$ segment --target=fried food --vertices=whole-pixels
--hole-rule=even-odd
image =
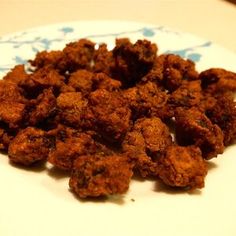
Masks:
[[[183,147],[175,145],[167,146],[166,150],[165,155],[160,157],[158,161],[159,169],[159,176],[162,181],[169,186],[186,188],[185,187],[194,189],[195,188],[200,188],[204,187],[204,179],[207,173],[207,166],[206,162],[202,157],[200,149],[197,147],[191,146]]]
[[[28,166],[40,161],[44,161],[47,159],[50,148],[54,145],[53,140],[48,137],[47,137],[45,132],[39,129],[31,127],[29,127],[25,129],[20,131],[12,141],[10,142],[8,150],[9,159],[14,163],[20,164],[23,165]]]
[[[163,89],[162,87],[159,87],[156,83],[148,81],[148,82],[143,84],[139,84],[136,86],[123,91],[124,96],[126,99],[132,112],[132,118],[135,120],[142,117],[158,117],[162,119],[167,119],[173,116],[173,112],[172,111],[169,107],[167,103],[169,96]]]
[[[224,145],[229,145],[236,140],[236,102],[234,102],[232,98],[225,96],[219,96],[214,106],[206,110],[206,114],[213,123],[218,125],[221,129],[223,131],[224,137]]]
[[[168,100],[168,105],[169,103],[172,108],[180,107],[183,107],[190,108],[194,106],[198,106],[200,103],[203,97],[201,87],[200,81],[198,80],[194,80],[196,81],[191,81],[187,82],[185,81],[172,93],[171,94]]]
[[[203,89],[206,90],[211,93],[216,93],[224,91],[231,91],[235,92],[236,90],[236,73],[220,68],[211,68],[200,73],[199,78],[201,80],[201,84]]]
[[[62,170],[67,170],[71,171],[73,166],[74,161],[84,155],[106,154],[110,156],[114,152],[103,144],[97,141],[98,137],[97,133],[93,131],[89,131],[83,132],[77,129],[71,128],[63,125],[59,125],[55,129],[48,132],[48,135],[55,138],[55,145],[51,149],[48,156],[48,161],[53,165],[58,168]]]
[[[73,127],[79,127],[81,126],[81,122],[86,112],[87,105],[88,101],[82,95],[82,93],[78,92],[68,92],[64,93],[61,93],[57,98],[57,108],[61,123],[66,124]]]
[[[152,118],[146,118],[138,119],[135,123],[131,131],[127,133],[122,145],[123,152],[130,158],[130,162],[134,164],[134,170],[139,173],[142,177],[153,176],[157,176],[158,172],[158,166],[157,161],[160,156],[163,155],[167,146],[171,145],[172,139],[168,128],[157,116]]]
[[[69,185],[73,192],[77,194],[80,198],[92,197],[96,197],[105,196],[113,194],[121,194],[125,193],[128,189],[130,180],[132,176],[132,171],[130,165],[126,160],[125,156],[115,155],[106,156],[100,155],[91,156],[87,155],[79,158],[75,161],[69,183]]]
[[[195,69],[195,63],[190,60],[186,60],[177,55],[171,54],[165,54],[159,56],[159,63],[162,69],[163,78],[162,82],[166,89],[172,92],[178,88],[182,83],[183,82],[187,80],[187,81],[196,80],[198,79],[198,73]]]
[[[38,98],[32,101],[30,107],[31,105],[32,109],[30,112],[29,119],[29,125],[33,126],[36,125],[44,123],[45,126],[46,120],[47,119],[54,116],[55,112],[57,108],[56,106],[57,106],[56,98],[53,93],[51,88],[43,90],[43,91],[38,97]]]
[[[129,128],[130,122],[131,112],[126,103],[126,102],[121,93],[117,92],[110,92],[104,89],[98,89],[91,93],[88,99],[89,100],[87,113],[85,114],[85,118],[89,123],[89,128],[94,129],[102,135],[104,139],[108,140],[110,142],[118,142],[122,139]]]
[[[177,110],[175,114],[176,126],[176,136],[177,142],[181,145],[195,145],[201,149],[204,158],[209,159],[217,156],[217,154],[222,154],[224,149],[223,137],[223,133],[219,126],[215,124],[213,124],[207,116],[196,108],[194,107],[187,110],[181,108]]]
[[[234,99],[236,88],[236,73],[220,68],[211,68],[200,73],[196,70],[194,62],[173,54],[157,54],[159,46],[145,39],[132,42],[127,38],[116,39],[115,47],[111,50],[105,43],[98,45],[86,38],[67,44],[63,50],[39,52],[30,62],[31,67],[29,72],[24,65],[17,65],[0,80],[0,150],[7,152],[11,162],[20,165],[31,166],[39,162],[48,161],[54,168],[71,174],[69,182],[70,189],[81,198],[107,196],[113,194],[123,194],[128,190],[130,181],[133,175],[146,179],[151,177],[173,187],[194,189],[204,187],[208,160],[221,154],[226,146],[234,143],[236,139],[236,107]]]
[[[128,87],[133,86],[136,82],[140,81],[142,77],[146,75],[153,65],[157,55],[157,45],[152,43],[147,40],[139,40],[133,45],[128,38],[124,38],[122,39],[117,39],[115,48],[113,50],[113,56],[115,61],[115,65],[113,69],[113,76],[118,79],[122,81],[124,87]]]

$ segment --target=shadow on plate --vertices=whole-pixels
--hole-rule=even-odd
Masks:
[[[38,162],[33,164],[29,166],[26,166],[14,163],[13,162],[9,160],[10,167],[11,166],[15,168],[24,170],[30,172],[42,172],[46,170],[46,162]]]
[[[183,188],[173,187],[165,185],[161,180],[157,180],[159,181],[156,181],[154,189],[155,192],[162,192],[173,195],[180,194],[186,194],[186,193],[190,195],[201,195],[201,190],[197,189],[193,189]]]
[[[211,161],[207,161],[208,172],[209,171],[210,171],[218,167],[218,166],[215,162]]]
[[[69,178],[70,176],[70,171],[63,170],[56,168],[58,167],[51,166],[53,167],[47,167],[46,170],[47,168],[47,173],[48,175],[56,180],[59,180],[65,178]]]
[[[73,191],[69,190],[73,195],[75,199],[82,203],[86,204],[87,203],[99,203],[97,204],[103,203],[101,204],[112,203],[117,205],[121,205],[125,204],[124,196],[122,195],[115,195],[107,196],[93,197],[88,197],[84,199],[77,196]]]

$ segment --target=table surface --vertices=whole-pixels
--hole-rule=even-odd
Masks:
[[[236,52],[236,4],[233,4],[234,0],[229,1],[219,0],[121,0],[117,1],[113,0],[0,0],[0,10],[1,8],[0,19],[1,24],[0,31],[0,36],[17,31],[24,30],[28,28],[34,27],[67,21],[92,20],[128,20],[167,26],[194,34],[205,38],[221,45],[224,47]]]

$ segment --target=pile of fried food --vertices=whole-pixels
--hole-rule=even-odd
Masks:
[[[67,171],[70,175],[69,185],[71,190],[81,198],[105,196],[113,194],[123,194],[128,190],[130,181],[133,175],[138,175],[142,178],[155,178],[169,186],[191,189],[204,187],[204,179],[208,170],[207,160],[223,153],[225,147],[233,143],[236,138],[236,104],[234,100],[234,93],[236,89],[236,73],[219,68],[212,68],[199,73],[195,70],[195,64],[190,60],[186,60],[177,55],[171,54],[158,55],[157,45],[147,40],[142,40],[132,43],[126,38],[117,39],[114,49],[109,51],[106,44],[97,45],[87,39],[83,39],[67,44],[63,50],[38,52],[35,59],[30,61],[32,72],[26,72],[24,65],[16,65],[0,82],[0,147],[2,151],[7,151],[10,161],[19,165],[32,166],[39,162],[47,161],[57,168]]]

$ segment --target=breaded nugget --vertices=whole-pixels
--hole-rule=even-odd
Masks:
[[[201,87],[201,83],[200,80],[197,80],[193,81],[185,81],[172,93],[171,94],[168,100],[168,105],[169,103],[171,107],[184,107],[189,108],[193,106],[198,106],[203,98]]]
[[[85,39],[81,39],[76,42],[72,42],[66,45],[66,46],[63,50],[63,57],[65,58],[67,71],[72,72],[73,72],[79,69],[90,69],[94,53],[94,48],[95,44],[89,40]]]
[[[93,90],[100,89],[104,89],[108,91],[115,91],[120,89],[121,87],[121,82],[117,80],[113,79],[104,73],[95,73],[93,79]]]
[[[9,128],[11,128],[15,129],[20,127],[23,120],[25,116],[26,109],[24,104],[16,102],[4,100],[0,102],[0,121],[3,122],[8,125]]]
[[[141,133],[144,138],[145,142],[145,147],[147,154],[154,158],[164,152],[165,148],[168,146],[172,143],[172,139],[170,134],[169,129],[166,124],[163,123],[159,118],[155,117],[151,118],[145,118],[137,120],[134,125],[133,130],[134,130]]]
[[[186,60],[177,55],[171,54],[165,54],[158,56],[161,57],[165,57],[158,60],[163,62],[163,68],[162,72],[163,74],[163,78],[162,82],[166,89],[168,89],[171,93],[175,90],[181,85],[184,80],[194,80],[198,79],[198,73],[195,69],[195,65],[194,62],[188,59]]]
[[[83,155],[93,154],[94,153],[99,152],[98,147],[98,146],[95,142],[92,137],[89,133],[83,133],[71,128],[60,126],[56,131],[56,142],[54,148],[52,148],[49,154],[48,161],[55,166],[60,169],[65,170],[71,170],[73,165],[73,162],[78,158]]]
[[[166,151],[164,156],[162,156],[158,159],[159,171],[159,176],[162,181],[166,184],[170,186],[177,187],[186,187],[194,189],[195,188],[204,188],[204,179],[207,173],[207,166],[204,160],[201,155],[201,151],[198,147],[190,146],[184,147],[172,145],[167,147]]]
[[[169,118],[173,116],[173,113],[171,109],[167,106],[167,102],[169,95],[160,87],[155,83],[150,81],[147,81],[149,82],[143,84],[139,84],[136,86],[123,91],[124,96],[127,100],[127,104],[128,104],[132,111],[132,117],[134,120],[143,117],[150,117],[155,116],[159,117],[163,119]]]
[[[83,69],[80,69],[71,74],[68,80],[68,85],[73,87],[77,92],[80,92],[86,95],[90,93],[92,90],[93,82],[92,78],[93,80],[94,73],[91,72],[87,70]]]
[[[7,100],[5,101],[11,102],[9,101],[14,102],[25,103],[26,101],[26,100],[23,95],[23,90],[17,86],[17,84],[13,82],[5,80],[0,80],[0,101]]]
[[[125,193],[128,189],[130,180],[132,176],[132,170],[125,157],[117,154],[115,155],[104,156],[102,155],[91,155],[83,156],[75,160],[69,183],[69,185],[72,191],[81,198],[106,196],[114,194],[121,194]]]
[[[146,147],[145,140],[141,133],[137,131],[130,131],[132,132],[127,132],[127,133],[122,144],[122,150],[128,158],[130,163],[132,164],[134,172],[144,178],[148,176],[156,176],[158,172],[157,163],[154,161],[152,159],[146,152]]]
[[[193,107],[187,110],[181,108],[177,110],[175,114],[176,130],[176,139],[180,145],[195,145],[201,148],[202,154],[205,159],[209,159],[215,157],[219,154],[223,153],[224,148],[223,139],[223,133],[219,126],[212,123],[208,117],[202,112],[200,112],[197,108]]]
[[[104,89],[98,89],[90,94],[89,99],[88,97],[89,103],[89,108],[85,115],[85,119],[88,123],[88,128],[97,130],[101,134],[103,138],[111,142],[119,142],[123,138],[129,127],[130,122],[131,112],[126,103],[126,102],[121,93],[117,92],[110,92]]]
[[[60,75],[57,71],[51,68],[47,67],[43,67],[38,70],[29,76],[26,80],[19,82],[19,86],[23,88],[27,97],[32,98],[34,98],[38,96],[43,90],[48,88],[52,88],[54,93],[58,94],[62,86],[65,85],[64,80],[65,80],[64,76]]]
[[[135,85],[136,82],[140,81],[142,77],[146,75],[152,67],[156,58],[157,48],[156,44],[152,44],[149,40],[140,40],[136,41],[133,45],[128,39],[124,38],[125,39],[116,39],[116,46],[113,50],[113,56],[115,59],[115,65],[113,69],[113,73],[114,77],[122,81],[124,87],[129,87]]]
[[[35,67],[36,67],[36,71],[37,70],[44,67],[48,67],[59,71],[65,72],[67,67],[63,52],[58,50],[56,51],[42,51],[37,53],[35,58],[33,60],[29,60],[30,64]]]
[[[83,99],[82,93],[78,92],[69,92],[65,93],[61,93],[57,98],[57,105],[59,117],[62,123],[66,124],[73,127],[79,127],[83,124],[81,124],[82,120],[85,115],[87,106],[87,101],[84,97]]]
[[[234,102],[231,98],[224,96],[219,96],[217,99],[216,103],[213,107],[206,110],[206,114],[212,122],[212,123],[216,124],[222,129],[224,136],[224,144],[226,145],[230,145],[236,138],[236,102]]]
[[[128,156],[130,160],[134,165],[134,170],[139,173],[142,177],[153,176],[157,175],[157,170],[158,166],[157,164],[157,160],[164,152],[167,147],[172,144],[172,139],[168,127],[158,118],[154,117],[152,118],[143,118],[136,121],[131,131],[127,133],[124,140],[122,144],[122,149],[124,153]]]
[[[112,75],[112,68],[114,68],[115,62],[112,51],[110,51],[107,49],[107,45],[103,43],[104,44],[100,44],[98,49],[95,51],[93,61],[94,61],[94,65],[92,69],[93,69],[94,72],[102,72],[110,76]]]
[[[150,71],[141,79],[141,81],[146,82],[148,81],[158,83],[156,84],[161,85],[163,82],[163,75],[164,65],[165,57],[163,56],[157,56]]]
[[[25,70],[25,66],[22,64],[18,65],[17,64],[14,68],[3,77],[3,80],[8,80],[6,81],[12,82],[18,84],[19,84],[20,81],[24,81],[29,76],[26,72]]]
[[[21,130],[11,142],[8,149],[8,155],[10,160],[15,163],[23,165],[28,166],[36,162],[46,160],[50,149],[54,144],[52,139],[49,138],[51,137],[47,137],[45,132],[39,129],[32,127],[28,127],[25,129]]]
[[[68,85],[73,87],[76,91],[82,92],[83,95],[86,96],[91,92],[96,90],[99,89],[105,89],[109,91],[113,91],[118,90],[121,86],[121,82],[113,79],[106,74],[104,73],[93,73],[89,71],[85,70],[78,70],[70,75],[68,82]]]
[[[201,80],[201,84],[202,88],[212,94],[224,91],[236,91],[236,73],[220,68],[211,68],[200,73],[199,78]]]
[[[50,117],[55,116],[56,108],[56,99],[53,93],[51,88],[47,89],[45,89],[38,97],[36,100],[31,102],[32,103],[31,106],[32,108],[29,117],[29,125],[33,126],[38,124],[46,121],[46,119]]]

